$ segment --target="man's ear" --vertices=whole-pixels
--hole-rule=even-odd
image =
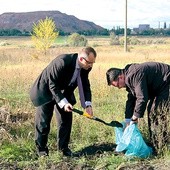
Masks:
[[[83,58],[84,57],[80,57],[79,59],[82,63]]]
[[[82,62],[83,60],[83,58],[87,58],[88,56],[85,52],[81,52],[79,55],[79,61]]]

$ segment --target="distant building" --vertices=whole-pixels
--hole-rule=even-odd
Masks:
[[[136,34],[146,30],[149,30],[150,28],[150,24],[139,24],[139,27],[137,28],[133,28],[132,32],[130,33],[135,34]]]
[[[143,31],[148,30],[150,29],[150,25],[148,24],[139,24],[139,31]]]

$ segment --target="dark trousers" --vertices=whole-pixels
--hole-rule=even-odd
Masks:
[[[68,146],[70,138],[72,123],[72,113],[70,112],[66,112],[62,109],[53,101],[46,104],[40,106],[36,108],[35,123],[35,140],[36,144],[43,148],[47,146],[48,141],[48,137],[50,130],[50,125],[53,114],[54,109],[55,110],[57,121],[57,146],[59,150],[64,150],[62,149],[68,148]]]

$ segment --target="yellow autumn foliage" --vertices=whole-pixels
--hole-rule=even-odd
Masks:
[[[56,29],[55,22],[50,18],[46,17],[46,19],[42,20],[40,20],[37,24],[35,23],[33,24],[33,28],[32,39],[35,46],[35,48],[44,52],[45,55],[47,51],[50,47],[51,47],[58,36],[59,34],[58,30],[57,32]]]

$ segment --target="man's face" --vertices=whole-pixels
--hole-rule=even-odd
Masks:
[[[96,59],[93,53],[91,53],[93,52],[89,53],[88,57],[85,53],[81,53],[79,56],[79,61],[80,67],[86,70],[91,69],[89,68],[93,68],[92,67],[95,62],[95,58]]]
[[[120,89],[125,87],[125,76],[123,75],[119,75],[117,79],[117,80],[111,82],[111,85]]]

